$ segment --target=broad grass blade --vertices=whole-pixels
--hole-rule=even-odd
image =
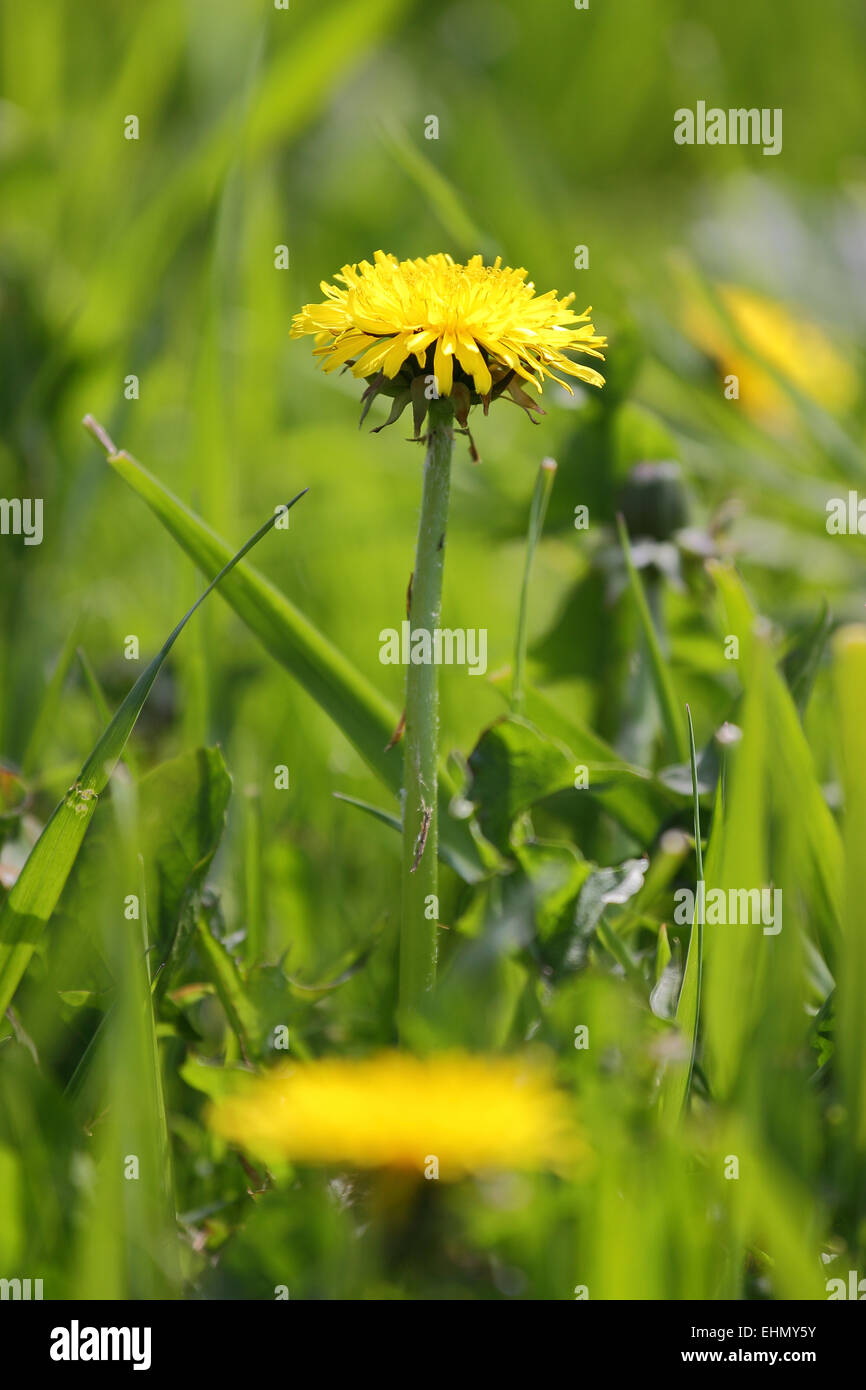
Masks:
[[[161,649],[135,683],[87,759],[77,779],[52,814],[0,911],[0,1016],[6,1011],[62,892],[99,800],[121,755],[151,689],[176,640],[197,608],[276,523],[276,513],[222,566],[205,590],[176,626]],[[292,507],[304,495],[302,491],[287,506]]]

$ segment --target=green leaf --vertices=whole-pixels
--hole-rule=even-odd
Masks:
[[[106,993],[88,989],[74,989],[72,990],[62,990],[58,991],[59,996],[64,1003],[73,1008],[77,1009],[85,1006],[96,1009],[104,1009],[107,1004]]]
[[[657,1017],[671,1020],[675,1018],[677,1004],[682,984],[682,970],[680,962],[672,954],[666,926],[662,924],[659,929],[654,971],[654,984],[650,994],[650,1007]]]
[[[185,1083],[195,1090],[206,1095],[210,1100],[219,1100],[236,1089],[240,1081],[248,1079],[249,1073],[247,1069],[239,1066],[228,1067],[210,1060],[198,1054],[190,1053],[178,1069],[178,1074]]]
[[[679,798],[653,774],[622,759],[614,748],[572,715],[563,714],[547,695],[529,685],[525,691],[525,717],[539,729],[565,746],[572,757],[572,775],[566,785],[573,789],[574,766],[585,765],[589,773],[589,784],[579,795],[591,798],[640,843],[648,845],[655,839],[660,821],[668,818],[677,807]]]
[[[532,840],[515,848],[515,857],[531,887],[533,916],[539,941],[545,959],[556,963],[558,946],[562,936],[567,935],[573,923],[574,905],[578,894],[593,870],[592,864],[582,858],[570,844],[548,841]]]
[[[213,917],[206,907],[200,907],[196,914],[197,943],[204,957],[208,971],[245,1060],[251,1062],[261,1056],[265,1042],[265,1032],[258,1010],[248,993],[237,963],[213,930]]]
[[[597,736],[549,715],[550,708],[538,692],[527,691],[527,706],[557,731],[552,736],[523,716],[509,716],[494,723],[481,736],[468,761],[472,779],[467,795],[476,804],[481,833],[504,854],[510,853],[510,830],[515,818],[546,797],[593,798],[625,826],[641,844],[649,844],[657,835],[659,820],[677,807],[678,798],[649,774],[622,762]],[[589,785],[575,790],[576,767],[585,766],[589,775]]]
[[[625,905],[642,890],[647,860],[627,859],[620,866],[596,868],[584,885],[577,902],[575,914],[575,928],[565,964],[571,971],[583,964],[590,939],[594,933],[599,942],[617,962],[632,981],[642,987],[643,978],[624,942],[605,920],[605,913],[610,905]]]
[[[468,762],[472,778],[468,797],[477,805],[479,823],[486,838],[505,854],[509,851],[511,827],[516,817],[544,797],[573,785],[574,765],[568,750],[545,735],[526,719],[517,715],[499,720],[484,732],[470,755]]]

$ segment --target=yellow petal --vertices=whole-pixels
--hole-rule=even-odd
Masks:
[[[464,371],[473,378],[478,393],[482,395],[488,394],[492,386],[492,378],[488,367],[480,350],[473,340],[464,334],[459,334],[456,339],[455,352],[459,362]]]
[[[453,381],[453,357],[450,351],[446,351],[445,343],[441,335],[437,340],[434,361],[434,372],[438,394],[442,396],[448,396],[451,392]]]

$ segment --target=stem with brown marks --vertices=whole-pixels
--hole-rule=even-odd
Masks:
[[[399,1022],[401,1033],[435,982],[439,909],[438,890],[438,671],[433,656],[433,636],[440,623],[442,588],[453,441],[451,403],[446,398],[431,403],[421,509],[409,614],[410,640],[406,685],[403,792],[402,903],[399,975]],[[429,634],[428,642],[419,636],[423,632]]]

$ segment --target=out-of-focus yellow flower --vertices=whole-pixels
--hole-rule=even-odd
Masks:
[[[606,339],[596,335],[587,311],[579,316],[570,309],[573,293],[559,300],[554,290],[538,297],[525,269],[504,268],[499,257],[488,267],[477,254],[463,266],[444,253],[406,261],[377,250],[373,261],[343,266],[335,284],[321,282],[325,302],[307,305],[293,318],[292,337],[315,336],[314,353],[327,373],[345,365],[370,384],[365,400],[382,391],[394,398],[393,421],[411,400],[416,417],[427,408],[432,380],[437,396],[453,398],[455,413],[464,425],[470,405],[488,402],[505,392],[525,409],[540,409],[521,387],[523,381],[540,393],[547,376],[569,389],[567,376],[600,387],[604,380],[596,370],[565,355],[574,352],[602,360]]]
[[[363,1060],[328,1059],[280,1068],[220,1102],[212,1109],[209,1121],[218,1134],[265,1159],[284,1158],[311,1164],[346,1164],[358,1167],[399,1169],[421,1174],[435,1157],[440,1178],[451,1179],[489,1169],[540,1169],[569,1163],[583,1152],[565,1097],[553,1085],[547,1072],[535,1062],[452,1053],[420,1058],[389,1051]]]
[[[739,400],[753,417],[785,426],[796,419],[797,412],[790,398],[758,358],[776,370],[805,395],[832,412],[843,411],[854,402],[858,389],[857,375],[847,359],[837,351],[819,327],[795,315],[779,303],[741,287],[726,285],[716,287],[722,313],[708,302],[690,296],[685,311],[685,327],[690,336],[713,359],[724,376],[735,375],[739,381]]]

